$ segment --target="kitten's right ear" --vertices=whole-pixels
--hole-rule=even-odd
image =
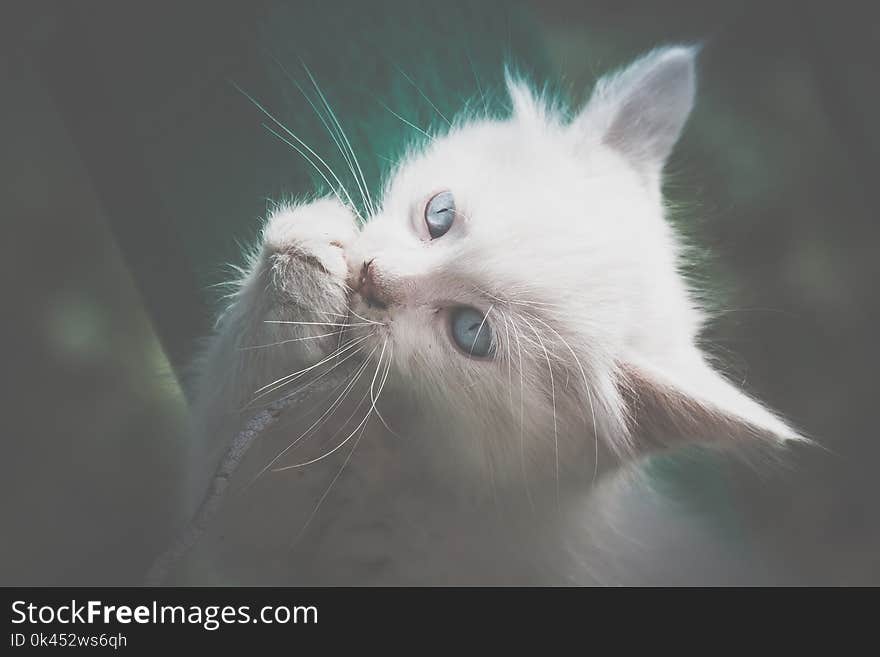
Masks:
[[[642,57],[621,72],[606,76],[599,80],[588,103],[572,124],[572,128],[583,137],[596,138],[621,153],[637,168],[646,173],[659,173],[678,139],[693,106],[696,88],[695,62],[698,47],[675,46],[658,49]]]

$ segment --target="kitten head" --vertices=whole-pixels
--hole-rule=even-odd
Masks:
[[[508,75],[512,114],[505,120],[480,119],[460,122],[402,163],[388,185],[380,212],[370,220],[348,252],[356,313],[385,323],[373,339],[386,348],[392,367],[391,379],[472,433],[465,439],[492,442],[494,448],[519,449],[520,431],[530,451],[598,439],[619,455],[631,455],[662,445],[695,440],[720,442],[751,437],[781,441],[798,438],[795,432],[711,368],[696,342],[703,317],[678,270],[679,245],[664,216],[660,185],[662,171],[692,108],[695,92],[695,48],[673,47],[653,51],[622,72],[601,79],[587,103],[572,119]]]

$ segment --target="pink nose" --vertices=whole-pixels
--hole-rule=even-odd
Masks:
[[[382,291],[381,286],[377,285],[375,273],[374,260],[372,259],[363,263],[355,287],[355,291],[360,294],[366,303],[371,307],[387,308],[389,304],[390,300]]]

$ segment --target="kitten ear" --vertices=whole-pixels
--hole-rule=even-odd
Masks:
[[[528,82],[522,77],[509,68],[505,68],[504,73],[505,84],[512,107],[512,115],[517,118],[534,121],[541,119],[544,114],[541,104],[533,92]]]
[[[698,47],[673,46],[655,50],[639,59],[623,71],[601,78],[597,84],[588,103],[573,123],[573,128],[580,132],[598,136],[606,144],[622,153],[640,170],[659,173],[677,141],[694,103],[696,86],[695,63]]]
[[[632,445],[637,452],[648,452],[677,445],[694,444],[742,446],[757,445],[780,445],[790,441],[802,441],[807,440],[770,411],[738,389],[700,358],[684,375],[677,375],[643,364],[622,366],[619,382],[620,393],[625,405]]]

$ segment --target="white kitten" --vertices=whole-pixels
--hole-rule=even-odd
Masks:
[[[198,410],[205,444],[197,451],[201,472],[208,473],[250,410],[241,409],[321,378],[314,397],[285,413],[284,421],[255,449],[248,478],[262,474],[237,504],[224,522],[225,548],[209,540],[195,560],[225,552],[225,569],[246,581],[344,583],[604,582],[602,559],[589,553],[607,539],[607,527],[627,520],[609,517],[609,493],[588,496],[598,477],[658,448],[692,442],[724,444],[780,443],[800,436],[714,370],[696,343],[703,317],[678,268],[681,247],[663,215],[661,172],[691,110],[695,92],[694,49],[674,46],[652,52],[622,72],[601,80],[587,105],[571,120],[519,80],[507,78],[513,113],[507,120],[465,119],[399,164],[374,215],[360,229],[351,211],[335,198],[282,209],[269,218],[260,248],[201,365]]]

